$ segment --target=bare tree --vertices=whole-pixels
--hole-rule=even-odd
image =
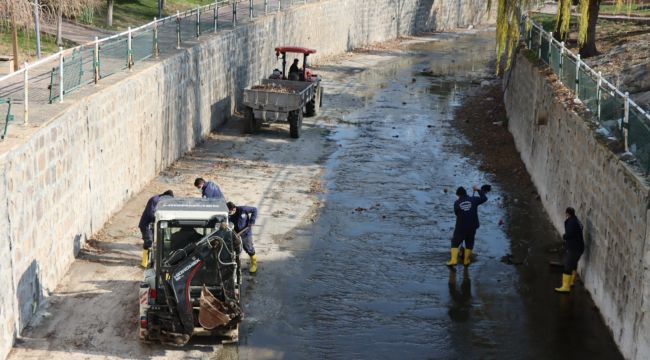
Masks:
[[[32,6],[28,0],[14,0],[12,1],[0,1],[0,19],[10,20],[9,21],[11,25],[12,39],[13,61],[14,71],[19,68],[19,60],[17,35],[18,29],[28,28],[31,24]]]

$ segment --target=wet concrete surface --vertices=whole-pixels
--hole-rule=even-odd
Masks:
[[[412,42],[398,51],[374,51],[321,68],[327,94],[321,118],[336,125],[327,140],[336,148],[325,164],[321,213],[311,222],[295,229],[289,237],[275,239],[278,246],[296,255],[281,261],[267,261],[259,274],[247,278],[244,291],[247,320],[243,323],[239,347],[227,347],[222,355],[244,358],[302,358],[391,359],[397,358],[470,359],[612,359],[622,358],[587,292],[578,283],[570,296],[553,293],[560,280],[560,271],[547,265],[555,255],[548,252],[560,239],[529,186],[511,186],[507,180],[479,170],[478,160],[467,156],[461,149],[469,141],[453,124],[454,111],[468,91],[488,75],[485,69],[494,47],[493,32],[481,31],[469,34],[439,34]],[[455,187],[493,183],[488,202],[480,208],[481,227],[477,235],[475,263],[468,267],[446,268],[454,222],[453,207]],[[499,261],[509,253],[517,266]]]

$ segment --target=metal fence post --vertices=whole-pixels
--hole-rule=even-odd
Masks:
[[[543,30],[542,29],[538,29],[539,35],[539,41],[538,54],[538,58],[541,59],[542,47]]]
[[[600,70],[598,73],[597,92],[597,117],[599,121],[601,118],[601,97],[602,77],[602,73]]]
[[[625,92],[624,97],[624,114],[623,123],[624,143],[625,151],[628,151],[628,145],[629,119],[629,92]]]
[[[94,76],[94,80],[95,84],[97,84],[99,80],[100,76],[100,72],[99,53],[99,45],[98,38],[99,37],[95,36],[94,50],[93,55],[93,62]]]
[[[63,102],[64,88],[63,80],[64,78],[64,63],[63,48],[59,46],[59,102],[61,103]]]
[[[24,108],[24,122],[23,120],[24,125],[27,125],[29,121],[28,119],[29,117],[29,100],[28,83],[29,77],[28,70],[29,72],[28,62],[25,62],[24,65],[24,104],[23,102]]]
[[[176,48],[179,49],[180,49],[181,44],[181,40],[180,17],[180,13],[177,9],[176,23],[177,23],[176,29],[177,41]]]
[[[196,12],[197,12],[196,23],[196,37],[198,38],[200,35],[200,7],[197,7]]]
[[[132,34],[131,27],[128,27],[127,40],[127,65],[130,70],[132,67],[133,62],[132,55]]]
[[[232,21],[233,29],[236,25],[236,17],[237,11],[236,4],[236,0],[232,2]]]
[[[528,49],[531,50],[532,48],[532,29],[533,27],[531,26],[528,31]]]
[[[565,48],[564,42],[561,42],[560,56],[559,69],[559,74],[560,82],[563,83],[563,63]]]
[[[213,11],[213,24],[214,32],[216,33],[218,29],[218,4],[219,3],[215,2],[215,7]]]
[[[249,0],[249,18],[252,19],[253,19],[254,16],[253,11],[253,0]]]
[[[158,18],[154,17],[153,32],[153,47],[152,51],[155,58],[159,58],[159,53],[158,34],[158,24],[157,19]]]
[[[578,98],[579,98],[579,76],[580,68],[581,58],[580,54],[577,54],[576,59],[576,65],[575,84],[575,97]]]
[[[554,32],[550,31],[548,33],[548,63],[550,66],[553,61],[553,56],[551,56],[551,52],[553,48],[553,33]]]

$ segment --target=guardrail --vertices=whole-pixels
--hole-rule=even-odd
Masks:
[[[574,54],[565,47],[564,43],[555,40],[551,31],[547,32],[541,26],[534,22],[530,18],[526,18],[521,32],[523,42],[528,49],[551,68],[560,80],[595,116],[600,126],[597,132],[607,137],[615,138],[623,142],[625,150],[633,154],[647,174],[650,173],[650,114],[629,98],[629,92],[623,92],[603,77],[601,72],[597,72],[582,61],[579,54]]]
[[[147,24],[101,39],[97,38],[89,43],[66,49],[60,48],[58,52],[33,63],[24,63],[22,68],[0,78],[0,100],[11,99],[8,104],[23,104],[23,111],[15,116],[22,119],[22,124],[29,124],[30,105],[60,103],[64,101],[65,96],[89,84],[96,84],[102,79],[119,72],[131,69],[138,63],[149,58],[157,58],[163,51],[174,51],[180,48],[183,42],[189,39],[196,39],[207,33],[215,33],[223,27],[235,28],[238,21],[238,10],[244,10],[248,19],[274,11],[281,11],[294,4],[306,4],[308,0],[215,0],[215,2],[159,19],[155,18]],[[9,122],[5,122],[5,134]]]

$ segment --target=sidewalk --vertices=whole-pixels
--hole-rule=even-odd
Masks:
[[[62,35],[63,39],[79,44],[84,44],[95,40],[95,37],[102,38],[114,34],[113,32],[103,29],[94,28],[87,26],[82,26],[64,19],[62,26]],[[43,23],[41,26],[41,31],[52,35],[56,36],[57,28],[56,23]]]

